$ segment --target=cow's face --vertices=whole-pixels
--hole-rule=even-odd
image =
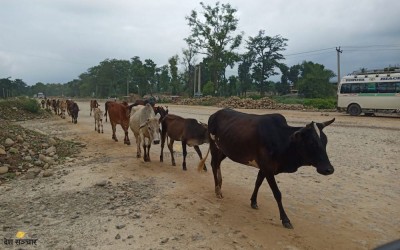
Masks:
[[[312,122],[305,127],[294,133],[293,138],[296,142],[297,148],[304,165],[311,165],[315,167],[318,173],[325,175],[329,175],[333,173],[334,169],[329,160],[326,150],[326,147],[328,140],[322,129],[332,123],[335,119],[324,123],[318,123]]]
[[[149,118],[146,123],[147,130],[149,134],[153,144],[159,144],[160,142],[160,134],[159,117],[157,116],[153,118]]]
[[[198,123],[203,127],[204,131],[202,141],[202,143],[209,143],[208,128],[208,124],[200,122]]]

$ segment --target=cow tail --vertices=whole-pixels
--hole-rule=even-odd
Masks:
[[[210,147],[209,147],[207,152],[204,158],[202,159],[201,160],[198,165],[198,171],[200,172],[202,171],[204,166],[205,166],[205,162],[207,158],[210,151]]]
[[[107,121],[107,116],[108,108],[108,104],[106,101],[105,106],[105,112],[104,116],[106,117],[106,123]]]

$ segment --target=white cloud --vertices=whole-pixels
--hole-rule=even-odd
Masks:
[[[0,77],[20,78],[29,84],[40,82],[68,82],[106,58],[129,59],[134,56],[138,56],[143,60],[148,58],[160,65],[166,64],[170,57],[181,52],[185,45],[183,39],[189,35],[189,28],[185,19],[193,9],[201,12],[199,1],[161,1],[151,0],[147,1],[65,0],[40,0],[36,1],[24,0],[3,0],[0,10]],[[254,36],[262,29],[270,36],[281,35],[289,40],[287,50],[283,53],[288,55],[286,62],[289,66],[307,60],[323,64],[330,69],[336,71],[336,54],[335,47],[342,46],[342,73],[346,74],[361,67],[369,68],[386,66],[400,63],[400,17],[397,12],[400,8],[400,2],[388,0],[355,1],[335,0],[320,1],[312,0],[299,1],[259,0],[249,1],[233,0],[229,3],[238,10],[239,24],[238,31],[245,31],[245,37]],[[365,48],[360,46],[398,44],[390,50],[384,47],[375,47]],[[331,50],[295,55],[295,53],[317,50],[331,47]],[[214,5],[215,1],[207,0],[206,4]],[[352,51],[347,46],[356,46]]]

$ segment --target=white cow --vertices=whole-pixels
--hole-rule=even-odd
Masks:
[[[149,151],[152,143],[157,145],[160,141],[160,127],[159,120],[160,116],[159,114],[155,115],[153,108],[149,103],[144,106],[140,105],[133,107],[130,116],[130,127],[136,139],[137,147],[137,158],[141,158],[141,143],[144,150],[144,161],[150,161],[150,156]]]
[[[100,125],[101,127],[101,133],[105,133],[103,131],[103,122],[102,124],[103,111],[99,108],[98,107],[93,109],[95,124],[95,132],[96,130],[99,134],[100,132]]]

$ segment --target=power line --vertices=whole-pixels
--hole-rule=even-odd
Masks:
[[[387,48],[390,47],[400,47],[400,44],[385,44],[387,45],[382,44],[378,44],[376,45],[363,45],[355,46],[351,45],[345,46],[341,46],[342,50],[344,48],[345,51],[360,51],[362,50],[357,50],[357,48],[363,49],[367,48],[380,47],[388,47],[386,48],[378,48],[375,50],[399,50],[400,48],[399,49],[395,48]],[[300,52],[288,54],[287,54],[282,55],[286,57],[298,55],[315,53],[316,52],[327,51],[335,49],[337,47],[331,47],[327,48],[320,49],[314,50],[312,50]],[[363,50],[366,51],[372,51],[370,50]],[[320,53],[318,54],[322,54],[324,53]]]
[[[297,53],[287,54],[283,56],[290,56],[304,54],[323,51],[334,49],[336,47],[331,47],[329,48],[321,49],[309,51],[299,52]]]
[[[351,46],[343,46],[341,47],[352,48],[362,48],[377,47],[400,47],[400,44],[390,44],[384,45],[380,44],[382,45],[367,45]]]

